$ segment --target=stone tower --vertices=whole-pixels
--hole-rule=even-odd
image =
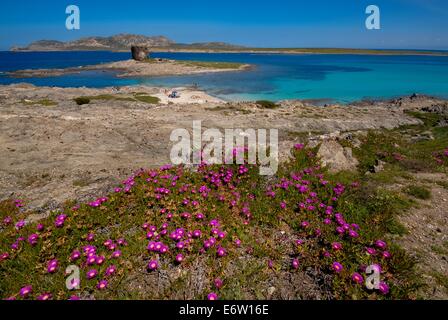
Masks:
[[[148,47],[138,46],[133,46],[131,47],[132,57],[133,59],[138,61],[142,61],[148,58],[150,51]]]

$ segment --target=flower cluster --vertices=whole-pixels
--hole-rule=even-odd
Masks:
[[[23,252],[22,247],[35,253],[41,249],[51,261],[45,260],[46,268],[45,277],[53,277],[66,266],[74,264],[82,269],[82,286],[100,297],[109,297],[115,285],[117,276],[132,272],[137,275],[146,270],[148,278],[155,279],[166,272],[181,274],[185,270],[195,268],[198,261],[210,267],[207,289],[209,301],[228,297],[227,287],[232,280],[224,271],[234,268],[240,257],[252,256],[256,260],[266,252],[274,254],[263,256],[263,266],[270,274],[280,270],[293,273],[301,272],[309,267],[317,272],[325,272],[334,283],[339,295],[346,297],[355,296],[368,297],[372,293],[364,287],[366,266],[373,265],[383,278],[377,292],[389,296],[394,284],[391,263],[394,258],[385,240],[367,238],[363,222],[353,223],[353,215],[343,203],[347,193],[361,186],[359,182],[345,184],[332,182],[318,164],[315,154],[300,143],[293,147],[297,159],[276,178],[261,181],[257,168],[246,164],[229,166],[201,164],[196,171],[168,165],[158,169],[137,171],[106,197],[93,196],[94,201],[69,207],[34,225],[28,226],[23,218],[11,214],[2,217],[2,224],[12,234],[7,248],[1,247],[0,263],[7,264]],[[45,300],[60,296],[61,287],[41,288],[39,278],[9,290],[17,298],[33,298]],[[268,226],[285,225],[281,240],[277,239],[277,233],[268,228],[264,229],[265,221]],[[80,283],[76,280],[71,284],[75,291]],[[80,299],[70,291],[69,299]],[[245,149],[233,151],[235,156]],[[33,294],[33,288],[41,293]]]
[[[433,157],[437,164],[443,166],[448,166],[448,148],[447,148],[440,152],[435,152],[433,153]]]

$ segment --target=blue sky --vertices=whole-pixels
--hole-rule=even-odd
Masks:
[[[120,33],[136,33],[148,35],[165,35],[177,42],[188,43],[192,42],[221,41],[244,45],[262,47],[332,47],[420,49],[448,49],[448,1],[444,0],[270,0],[187,0],[135,0],[131,1],[105,0],[94,1],[90,0],[50,1],[23,0],[19,1],[0,1],[0,50],[6,50],[15,45],[25,45],[32,41],[42,39],[71,40],[86,36],[98,35],[105,36]],[[81,12],[81,29],[72,31],[65,30],[65,7],[70,4],[78,5]],[[382,30],[366,30],[364,23],[366,18],[365,9],[370,3],[380,6]]]

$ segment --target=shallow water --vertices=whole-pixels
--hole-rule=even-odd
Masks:
[[[16,79],[1,75],[0,84],[28,82],[38,85],[70,87],[76,86],[99,87],[143,84],[167,87],[197,85],[211,94],[226,99],[250,100],[259,99],[277,100],[286,99],[325,99],[346,102],[368,98],[386,98],[417,93],[428,94],[448,98],[448,56],[401,56],[357,55],[301,55],[279,54],[258,54],[162,53],[156,53],[151,56],[184,60],[221,61],[248,63],[254,65],[254,69],[250,71],[167,77],[147,77],[123,79],[116,78],[114,72],[84,72],[80,74],[57,77]],[[112,52],[26,52],[20,53],[0,52],[0,72],[32,68],[60,68],[102,63],[128,59],[131,54]]]

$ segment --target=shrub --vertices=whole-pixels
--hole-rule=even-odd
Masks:
[[[135,99],[141,102],[143,102],[151,104],[158,104],[160,101],[161,100],[157,97],[149,96],[151,95],[136,94],[135,97]]]
[[[257,107],[269,109],[274,109],[279,107],[279,105],[271,101],[267,100],[259,100],[255,103],[259,106]]]
[[[75,98],[74,101],[78,104],[76,105],[80,105],[89,104],[90,103],[90,99],[86,97],[77,97],[79,98]]]
[[[405,189],[405,191],[406,193],[418,199],[425,200],[427,200],[431,198],[431,191],[427,188],[423,186],[410,186]]]
[[[298,143],[292,152],[293,157],[287,163],[281,164],[276,175],[267,179],[259,175],[258,165],[201,165],[195,170],[187,170],[180,166],[164,166],[158,169],[141,169],[126,179],[107,196],[96,195],[87,203],[68,202],[62,211],[54,211],[38,222],[25,222],[29,212],[20,198],[0,203],[1,230],[0,237],[0,298],[37,299],[48,293],[56,299],[79,298],[88,292],[98,299],[144,298],[149,299],[176,298],[179,291],[194,292],[185,276],[166,286],[159,279],[159,271],[171,276],[181,270],[187,274],[201,269],[208,284],[219,276],[226,284],[218,292],[221,299],[249,298],[255,290],[262,293],[271,277],[278,273],[290,273],[291,279],[308,270],[316,270],[315,279],[328,279],[322,293],[338,299],[402,299],[412,297],[415,288],[413,262],[402,250],[382,240],[390,232],[403,233],[393,219],[395,214],[408,208],[408,203],[394,193],[378,190],[368,198],[358,183],[351,183],[348,176],[340,182],[332,177],[320,166],[316,151]],[[382,270],[382,290],[373,292],[365,289],[362,279],[365,267],[374,264]],[[66,290],[65,266],[76,264],[82,271],[82,292],[70,292]],[[285,282],[285,289],[297,296],[299,290]],[[191,293],[192,298],[205,298],[206,292]],[[165,286],[164,290],[152,290],[158,285]],[[203,291],[209,292],[214,288],[209,285]],[[140,282],[144,284],[141,288],[135,285]],[[267,297],[260,293],[259,298]]]

